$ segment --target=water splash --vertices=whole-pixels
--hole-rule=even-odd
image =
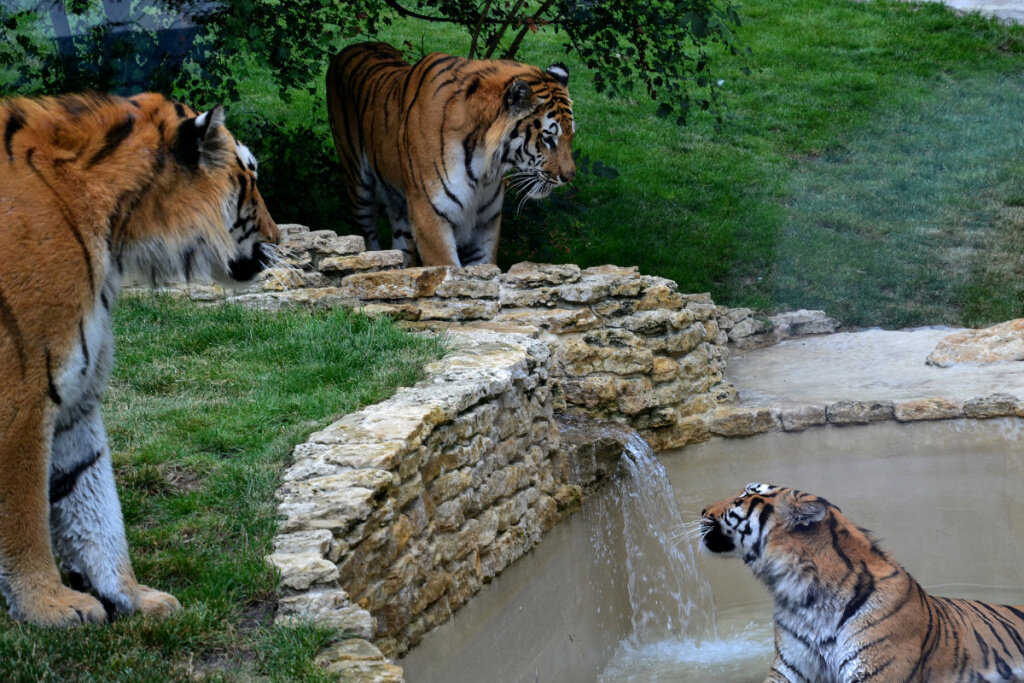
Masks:
[[[620,466],[623,476],[618,476],[601,500],[590,506],[593,549],[599,559],[606,558],[606,566],[618,557],[621,566],[609,568],[623,573],[630,600],[632,629],[627,641],[636,647],[668,640],[702,640],[716,637],[714,600],[708,581],[698,570],[691,545],[678,543],[672,533],[683,527],[683,518],[678,508],[667,474],[649,446],[637,433],[630,430],[625,434]]]

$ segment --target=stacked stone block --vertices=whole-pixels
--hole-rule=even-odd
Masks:
[[[387,401],[343,417],[295,448],[294,460],[278,493],[281,521],[274,554],[267,558],[281,572],[279,622],[307,619],[333,625],[365,639],[371,638],[386,656],[395,656],[419,640],[426,631],[444,621],[483,585],[537,543],[578,495],[567,484],[567,464],[560,451],[549,377],[551,358],[546,344],[527,336],[480,331],[452,336],[452,351],[442,360],[427,367],[428,380],[402,390]]]

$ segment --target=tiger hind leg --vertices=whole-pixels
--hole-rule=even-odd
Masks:
[[[93,596],[69,588],[63,585],[53,557],[47,510],[47,448],[45,407],[41,404],[20,407],[11,420],[3,419],[0,431],[0,463],[5,473],[0,479],[0,584],[13,618],[42,626],[73,626],[85,623],[103,623],[107,617],[103,605]],[[10,413],[0,410],[0,417],[11,417]]]
[[[375,189],[376,182],[367,162],[363,161],[357,177],[347,177],[346,191],[352,223],[360,232],[364,238],[367,250],[372,251],[379,251],[381,247],[380,237],[377,228],[377,205]]]
[[[137,583],[129,558],[122,513],[116,490],[111,459],[98,404],[88,406],[81,417],[58,429],[54,437],[53,458],[50,482],[51,528],[54,545],[74,587],[91,590],[98,595],[109,615],[140,611],[147,614],[165,615],[180,608],[180,603],[172,596]]]
[[[413,237],[413,233],[408,214],[405,196],[395,190],[387,192],[385,209],[392,229],[392,249],[403,251],[403,267],[407,268],[416,266],[419,262],[417,249]]]

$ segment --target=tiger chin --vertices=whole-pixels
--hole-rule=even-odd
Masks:
[[[349,45],[332,59],[326,79],[328,111],[335,147],[341,160],[343,183],[352,224],[365,236],[369,250],[381,249],[376,225],[378,208],[382,206],[392,227],[392,247],[404,252],[404,265],[470,265],[496,262],[506,178],[522,198],[541,198],[576,176],[571,144],[575,127],[568,89],[569,73],[564,64],[555,63],[546,70],[512,61],[469,60],[441,53],[431,53],[413,65],[404,61],[400,52],[384,42]]]
[[[228,133],[220,106],[202,114],[155,93],[125,98],[92,94],[50,98],[0,100],[0,332],[0,574],[0,586],[13,618],[43,626],[70,626],[134,612],[163,615],[181,608],[174,596],[137,583],[131,564],[100,405],[113,361],[111,317],[123,275],[133,271],[155,284],[170,279],[214,276],[227,280],[251,278],[269,263],[280,234],[256,187],[256,162],[251,153]],[[54,550],[72,585],[63,585]]]
[[[702,549],[719,555],[740,557],[773,593],[775,656],[766,683],[810,681],[815,683],[953,681],[1024,681],[1024,608],[931,596],[886,552],[880,549],[867,531],[852,524],[837,507],[822,498],[801,491],[764,484],[750,484],[739,495],[708,506],[701,514]]]

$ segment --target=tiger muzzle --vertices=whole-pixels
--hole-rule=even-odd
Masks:
[[[713,553],[724,553],[734,551],[736,546],[732,538],[723,531],[721,524],[717,519],[705,516],[701,520],[701,529],[702,533],[701,542],[706,549]]]

